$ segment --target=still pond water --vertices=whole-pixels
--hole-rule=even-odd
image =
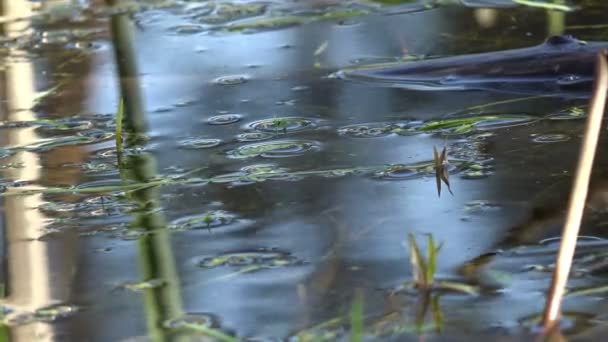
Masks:
[[[451,91],[406,90],[335,78],[336,70],[362,65],[537,46],[551,35],[570,34],[581,40],[608,41],[605,1],[571,1],[577,11],[561,12],[516,5],[508,0],[418,2],[398,1],[147,1],[109,10],[99,1],[46,1],[4,0],[0,3],[2,31],[0,48],[1,182],[3,321],[0,336],[5,341],[196,341],[232,340],[269,341],[330,341],[351,339],[351,317],[362,304],[365,340],[408,341],[522,340],[535,334],[535,317],[542,313],[564,208],[580,142],[586,98],[541,92]],[[601,147],[589,207],[573,276],[569,284],[572,291],[606,284],[608,158]],[[442,244],[437,263],[436,279],[475,286],[476,292],[438,291],[426,297],[404,286],[413,280],[407,245],[408,232],[414,234],[424,250],[427,233]],[[564,333],[572,340],[592,340],[608,329],[608,292],[596,290],[589,294],[574,294],[565,301]],[[433,147],[449,151],[452,196],[445,187],[438,198],[433,169]],[[117,112],[126,112],[124,151],[116,153],[115,120]],[[432,129],[437,120],[474,117],[466,127]]]

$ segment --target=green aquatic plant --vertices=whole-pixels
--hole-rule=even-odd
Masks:
[[[437,264],[437,256],[441,249],[442,243],[436,245],[432,235],[428,235],[427,242],[427,258],[424,257],[414,236],[410,233],[408,236],[408,244],[412,269],[414,287],[426,291],[430,291],[433,287]]]
[[[436,244],[431,234],[427,235],[427,257],[423,255],[414,235],[410,233],[408,236],[408,242],[410,261],[412,268],[413,281],[409,284],[413,287],[425,293],[435,290],[439,290],[452,291],[466,294],[475,295],[479,293],[478,287],[462,283],[450,281],[436,281],[437,257],[444,243]]]
[[[435,330],[437,333],[441,333],[443,329],[444,318],[443,313],[441,310],[440,304],[439,299],[440,301],[440,295],[436,295],[432,298],[431,303],[431,310],[434,326],[435,324]]]
[[[279,118],[275,116],[272,121],[272,125],[275,129],[275,133],[276,133],[280,130],[284,133],[286,133],[287,132],[288,122],[287,120],[283,118]]]

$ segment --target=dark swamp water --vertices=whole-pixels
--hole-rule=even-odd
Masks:
[[[541,314],[581,135],[586,98],[529,89],[522,93],[485,90],[423,91],[339,79],[331,75],[339,70],[367,64],[537,46],[553,34],[570,34],[581,40],[608,41],[605,13],[608,7],[603,1],[572,1],[577,11],[561,12],[516,5],[507,0],[415,3],[351,1],[168,1],[129,3],[111,11],[99,1],[1,1],[0,83],[2,215],[2,339],[18,341],[224,341],[330,341],[351,339],[351,315],[362,301],[364,339],[394,341],[527,340],[535,333],[534,318]],[[590,200],[565,309],[564,333],[570,341],[600,340],[608,325],[606,282],[606,205],[608,157],[600,147]],[[425,249],[426,233],[443,243],[438,259],[437,280],[477,285],[477,292],[438,291],[426,296],[403,287],[413,279],[407,245],[408,232],[414,234]],[[433,147],[448,147],[453,197],[445,190],[438,198],[433,169]],[[127,112],[144,114],[125,126],[140,133],[128,135],[120,159],[115,146],[115,118],[122,97]],[[437,128],[437,120],[473,118],[463,126]]]

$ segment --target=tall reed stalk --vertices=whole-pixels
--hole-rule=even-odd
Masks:
[[[561,313],[561,305],[572,263],[584,209],[586,201],[593,163],[596,152],[605,107],[608,88],[608,68],[607,51],[598,54],[596,65],[596,72],[593,93],[590,103],[588,115],[572,190],[570,196],[567,216],[563,229],[561,242],[551,287],[547,300],[543,321],[544,334],[549,334],[558,326]]]

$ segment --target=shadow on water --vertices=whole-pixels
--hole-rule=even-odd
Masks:
[[[519,340],[532,337],[544,300],[583,122],[586,100],[537,92],[523,96],[483,90],[421,92],[329,78],[338,70],[378,63],[391,63],[520,48],[538,45],[550,35],[574,33],[579,40],[607,41],[605,29],[582,26],[591,23],[601,26],[606,5],[599,1],[581,1],[577,12],[559,12],[514,5],[512,1],[417,2],[413,1],[323,1],[305,2],[155,1],[147,2],[55,1],[39,2],[6,0],[2,2],[2,35],[0,43],[0,173],[2,177],[3,286],[1,340],[101,341],[280,340],[309,341],[358,340]],[[565,309],[564,333],[571,340],[591,338],[605,329],[605,159],[601,152]],[[413,281],[406,243],[409,232],[418,238],[430,233],[443,246],[437,256],[437,283],[479,286],[468,293],[441,286],[421,292],[403,285]],[[437,196],[432,148],[446,148],[451,191]],[[124,114],[122,151],[115,148],[116,112]]]

